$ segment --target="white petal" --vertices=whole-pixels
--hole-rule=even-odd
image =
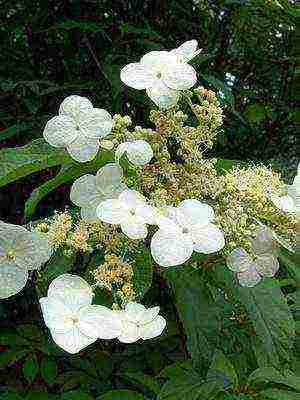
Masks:
[[[100,305],[90,305],[81,308],[78,313],[79,321],[78,326],[81,332],[85,334],[86,336],[91,337],[103,339],[111,339],[115,338],[121,334],[122,326],[122,322],[118,315],[108,308]]]
[[[99,139],[91,138],[87,138],[84,136],[80,136],[82,137],[77,137],[71,144],[67,146],[67,150],[71,157],[75,160],[81,163],[87,162],[90,161],[95,158],[99,150],[100,146]]]
[[[256,271],[255,264],[252,264],[251,268],[246,271],[241,272],[237,273],[237,278],[241,286],[249,287],[253,287],[259,283],[261,279],[261,278],[260,274]]]
[[[271,196],[270,198],[274,205],[282,211],[284,212],[288,212],[293,213],[295,210],[295,205],[294,201],[292,197],[288,195],[287,195],[279,197],[280,196]]]
[[[93,206],[86,208],[85,207],[81,208],[81,215],[82,219],[83,219],[89,222],[96,222],[98,219],[97,213],[97,209],[98,205],[94,207]]]
[[[97,188],[106,198],[113,198],[119,194],[127,187],[122,183],[123,173],[123,169],[117,164],[113,163],[109,163],[103,167],[98,170],[96,177],[96,182]]]
[[[92,108],[94,109],[88,111],[87,113],[81,114],[80,119],[80,130],[81,134],[83,134],[88,137],[95,138],[103,138],[111,132],[112,126],[112,118],[110,114],[106,110],[97,108]]]
[[[45,127],[43,134],[45,140],[51,145],[55,147],[65,147],[73,141],[78,136],[78,132],[76,129],[76,124],[70,116],[66,115],[60,115],[54,117],[48,121]]]
[[[238,247],[234,249],[229,257],[227,257],[227,265],[229,269],[235,272],[240,272],[247,271],[250,267],[253,262],[249,255],[243,248],[239,247]]]
[[[251,240],[253,252],[257,255],[265,253],[272,253],[275,249],[275,244],[274,237],[273,233],[271,229],[264,225],[258,227],[254,233],[254,238],[252,239]]]
[[[172,89],[181,90],[185,90],[190,88],[196,84],[197,80],[197,75],[195,70],[190,64],[180,63],[182,64],[173,65],[168,68],[167,73],[164,74],[163,79],[165,85]]]
[[[122,321],[122,331],[120,335],[118,336],[118,340],[123,343],[131,343],[135,342],[140,339],[140,330],[136,324],[129,321],[125,318],[123,318]]]
[[[152,86],[154,78],[152,71],[146,66],[139,63],[131,63],[122,68],[120,76],[121,81],[127,85],[135,89],[145,89]]]
[[[48,297],[53,297],[58,300],[63,301],[66,306],[67,307],[75,313],[81,307],[85,305],[89,305],[92,303],[93,295],[93,291],[89,284],[85,280],[79,276],[71,274],[63,274],[54,279],[49,286],[48,291]]]
[[[198,55],[202,50],[202,49],[197,50],[198,44],[196,40],[191,40],[185,42],[177,48],[170,51],[171,54],[175,54],[178,58],[179,62],[187,62],[189,61]]]
[[[145,239],[148,233],[147,226],[139,221],[137,218],[133,217],[132,218],[128,218],[121,223],[121,228],[123,233],[130,238],[135,240],[140,239]]]
[[[78,122],[80,118],[81,113],[85,113],[90,111],[94,108],[93,107],[92,103],[86,98],[81,96],[75,95],[74,95],[67,97],[61,104],[59,110],[59,114],[62,114],[70,116],[76,120]]]
[[[193,242],[188,235],[183,235],[173,234],[169,232],[166,232],[160,229],[153,236],[151,242],[151,252],[152,256],[156,262],[158,264],[165,267],[179,265],[185,263],[191,256],[193,252]]]
[[[141,333],[140,331],[141,339],[145,340],[149,339],[154,338],[161,335],[166,326],[166,320],[161,316],[157,316],[156,318],[149,323],[141,327]]]
[[[166,68],[167,67],[172,64],[172,65],[177,63],[177,57],[174,55],[170,54],[170,52],[166,51],[151,51],[142,57],[140,61],[141,64],[148,67],[149,68],[154,72],[152,73],[163,73],[163,72]]]
[[[165,85],[165,83],[161,80],[156,80],[153,85],[149,88],[146,89],[147,94],[150,98],[156,105],[162,109],[166,109],[176,105],[178,101],[179,97],[179,92],[176,90],[172,89]]]
[[[62,299],[57,299],[53,297],[44,297],[40,299],[40,304],[44,320],[47,327],[57,332],[67,332],[73,328],[73,322],[71,318],[72,316],[72,311],[63,303]]]
[[[214,211],[212,207],[206,204],[194,199],[189,199],[182,201],[179,205],[178,209],[183,213],[183,221],[179,216],[178,222],[183,226],[189,226],[195,224],[201,224],[206,225],[214,219]]]
[[[109,199],[100,203],[97,208],[97,215],[100,220],[107,223],[114,224],[118,224],[122,223],[127,216],[128,212],[128,208],[124,208],[123,204],[120,200],[116,199]]]
[[[14,295],[20,292],[25,286],[28,279],[28,273],[27,269],[20,268],[20,267],[12,262],[2,263],[1,261],[0,266],[0,299],[4,299]]]
[[[146,204],[146,200],[145,199],[140,193],[135,190],[129,189],[125,189],[127,190],[122,191],[118,198],[120,201],[128,206],[128,209],[134,208],[134,209],[138,206],[140,206]]]
[[[223,248],[225,244],[224,236],[222,232],[215,224],[209,224],[205,226],[199,225],[198,229],[193,227],[192,235],[194,242],[194,251],[200,252],[205,254],[209,254],[217,252]]]
[[[97,192],[96,183],[96,177],[90,174],[86,174],[75,180],[71,188],[70,195],[70,200],[76,205],[81,207],[88,206],[91,204],[93,204],[99,200],[98,205],[101,200],[101,198]]]
[[[135,302],[128,302],[125,307],[126,318],[127,320],[136,324],[139,324],[143,317],[143,316],[147,311],[146,307],[139,303]]]
[[[60,347],[67,352],[71,354],[76,354],[89,345],[95,342],[97,340],[93,337],[89,337],[81,333],[78,327],[75,324],[72,329],[65,333],[60,333],[50,330],[53,339],[56,344]]]
[[[126,142],[122,143],[117,147],[115,155],[118,161],[126,151],[128,158],[131,163],[138,166],[142,166],[148,164],[151,160],[153,156],[153,152],[152,148],[149,143],[143,140],[138,140],[131,142]]]
[[[279,263],[276,257],[275,257],[271,254],[265,254],[257,257],[255,261],[256,265],[256,269],[260,275],[267,277],[273,277],[279,269]]]

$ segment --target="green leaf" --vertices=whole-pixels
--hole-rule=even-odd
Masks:
[[[87,384],[91,382],[91,380],[90,376],[85,373],[81,371],[70,371],[61,375],[56,379],[56,383],[63,385],[63,389],[64,391],[68,391],[77,387],[81,384]]]
[[[172,379],[179,377],[193,370],[193,364],[192,360],[185,360],[183,361],[177,362],[170,365],[166,367],[160,372],[159,376]]]
[[[24,356],[28,354],[29,350],[30,349],[25,349],[27,350],[9,350],[4,352],[0,354],[0,369],[3,368],[5,368],[13,364],[18,360],[22,359]]]
[[[11,392],[7,392],[7,393],[1,395],[1,400],[23,400],[23,397],[20,395],[16,393]]]
[[[145,247],[137,254],[135,259],[134,266],[134,281],[135,291],[141,299],[147,291],[148,291],[152,284],[153,274],[153,263],[150,251]]]
[[[234,367],[232,364],[225,356],[221,351],[217,350],[214,357],[209,369],[208,374],[208,378],[214,378],[223,379],[226,387],[229,386],[236,388],[238,385],[238,377]]]
[[[76,390],[77,391],[73,390],[75,391],[71,391],[63,393],[60,398],[62,400],[94,400],[94,398],[88,394],[84,392]]]
[[[279,259],[281,262],[287,269],[292,276],[296,281],[296,282],[300,284],[300,267],[299,269],[300,261],[300,254],[298,253],[291,255],[287,255],[285,250],[279,253]]]
[[[72,181],[86,173],[95,171],[106,164],[108,161],[112,161],[112,153],[108,151],[102,149],[98,155],[95,159],[87,163],[82,164],[74,161],[70,160],[62,166],[58,174],[53,178],[49,180],[33,191],[28,199],[25,204],[24,216],[28,218],[32,216],[38,204],[47,194],[61,185],[68,182]]]
[[[247,106],[244,112],[244,115],[247,120],[252,124],[259,124],[265,120],[266,118],[266,113],[264,105],[257,103],[256,104],[252,104]]]
[[[17,334],[12,332],[1,332],[0,335],[0,343],[1,345],[18,346],[25,346],[29,344],[28,341],[21,337]]]
[[[209,380],[205,382],[200,377],[195,374],[187,375],[182,377],[178,377],[169,381],[163,385],[162,389],[159,395],[159,400],[213,400],[218,393],[223,390],[223,382],[216,380]]]
[[[113,390],[107,393],[100,397],[101,400],[146,400],[144,396],[140,393],[125,389],[121,389],[119,390]]]
[[[57,364],[54,358],[44,356],[41,362],[41,374],[45,382],[49,384],[53,384],[57,376],[58,372]]]
[[[216,304],[203,277],[200,270],[194,269],[186,264],[184,267],[168,269],[165,274],[173,289],[175,297],[175,303],[181,319],[187,339],[187,348],[193,359],[197,363],[205,362],[208,365],[212,359],[218,341],[219,321],[219,317],[220,309]]]
[[[290,387],[296,390],[300,391],[300,377],[292,373],[287,373],[284,375],[278,371],[274,368],[270,367],[266,367],[258,369],[251,374],[248,379],[248,386],[253,385],[253,383],[262,382],[267,382],[267,383],[271,382],[285,385]]]
[[[43,339],[44,336],[43,333],[40,328],[34,325],[26,324],[22,325],[18,325],[16,328],[16,329],[20,335],[21,336],[25,338],[30,340],[30,341],[34,340],[38,341]]]
[[[57,396],[53,394],[45,393],[47,392],[30,391],[27,395],[25,399],[26,400],[56,400],[57,398]]]
[[[161,386],[155,378],[151,376],[147,375],[142,372],[128,372],[126,373],[122,373],[121,376],[126,378],[130,380],[130,381],[134,383],[137,382],[141,384],[146,388],[147,388],[152,391],[156,394],[160,394],[159,393],[161,389]]]
[[[300,393],[292,392],[293,391],[288,391],[277,389],[268,389],[261,391],[260,394],[264,395],[267,399],[274,400],[300,400]]]
[[[35,353],[33,353],[27,357],[23,365],[23,374],[26,379],[31,382],[34,380],[37,375],[39,370],[39,366],[37,357]]]
[[[223,159],[217,159],[216,167],[220,170],[223,170],[227,171],[234,167],[234,166],[245,167],[247,166],[247,163],[242,161],[237,160]]]
[[[69,158],[68,154],[64,151],[58,149],[51,146],[42,138],[33,141],[29,144],[25,146],[17,148],[6,148],[0,151],[0,187],[33,173],[38,171],[64,163],[65,160]]]

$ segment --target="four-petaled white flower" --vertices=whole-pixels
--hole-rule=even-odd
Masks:
[[[247,253],[245,249],[238,247],[235,249],[227,259],[227,265],[236,275],[239,282],[242,286],[252,287],[259,283],[263,277],[271,277],[275,275],[279,268],[279,264],[275,254],[276,254],[276,243],[274,239],[273,232],[268,228],[264,226],[260,226],[257,231],[255,237],[250,240],[252,245],[253,256]]]
[[[94,108],[92,104],[87,98],[75,95],[66,98],[59,107],[59,115],[54,117],[48,121],[43,133],[45,140],[55,147],[61,147],[66,149],[72,158],[79,162],[86,162],[92,160],[97,154],[101,145],[101,139],[108,135],[111,131],[112,127],[112,119],[109,113],[103,109]]]
[[[122,323],[122,329],[121,333],[118,337],[119,341],[125,343],[132,343],[137,341],[141,339],[144,340],[151,339],[161,335],[166,326],[166,321],[163,317],[159,315],[159,307],[154,307],[147,309],[141,304],[133,302],[129,302],[125,307],[125,310],[116,312],[119,316]]]
[[[198,44],[196,40],[191,40],[185,42],[177,48],[170,51],[171,54],[175,54],[178,58],[179,62],[183,63],[187,63],[188,62],[197,56],[203,50],[201,49],[196,49],[198,48]]]
[[[81,208],[81,214],[82,218],[91,221],[97,220],[97,213],[96,215],[97,206],[104,200],[117,197],[126,187],[122,182],[123,173],[122,168],[118,165],[110,162],[98,170],[96,176],[89,174],[84,175],[79,178],[73,183],[70,194],[70,198],[72,202]]]
[[[300,220],[300,162],[298,166],[297,174],[294,179],[292,185],[286,185],[286,189],[287,193],[286,195],[282,196],[271,195],[270,198],[274,205],[282,211],[290,213],[295,215],[296,219]]]
[[[133,164],[139,166],[143,166],[149,163],[153,156],[153,152],[152,148],[149,143],[144,140],[134,140],[136,141],[122,143],[117,147],[115,155],[117,161],[119,161],[123,154],[126,153],[129,161]]]
[[[50,330],[54,342],[60,347],[69,353],[74,354],[79,352],[84,348],[93,343],[98,339],[112,339],[119,336],[122,330],[122,325],[121,320],[118,314],[106,307],[99,305],[92,305],[93,293],[92,289],[85,280],[78,276],[70,274],[63,274],[54,280],[49,286],[47,296],[40,299],[40,303],[45,323]]]
[[[35,232],[31,232],[24,228],[25,227],[5,223],[0,220],[0,299],[7,298],[20,292],[26,284],[28,277],[28,271],[37,269],[49,259],[53,250],[45,236]]]
[[[119,195],[117,199],[109,199],[100,203],[97,209],[97,217],[104,222],[121,226],[123,233],[132,239],[142,239],[146,237],[148,233],[147,224],[154,224],[155,212],[153,208],[147,204],[145,199],[135,190],[126,189]]]
[[[197,82],[197,77],[195,69],[186,62],[195,54],[194,44],[194,40],[192,44],[184,44],[179,48],[172,51],[152,51],[143,56],[139,63],[131,63],[125,66],[121,71],[121,79],[126,85],[139,90],[145,89],[148,96],[161,108],[168,108],[177,104],[179,96],[179,91],[191,88]]]
[[[212,223],[214,219],[214,212],[212,207],[197,200],[192,199],[188,199],[181,202],[178,207],[166,207],[165,212],[166,216],[160,215],[156,218],[159,229],[153,236],[151,242],[151,253],[155,261],[160,265],[166,267],[179,265],[185,263],[191,256],[194,251],[207,254],[216,252],[223,248],[225,243],[223,232],[217,226]]]

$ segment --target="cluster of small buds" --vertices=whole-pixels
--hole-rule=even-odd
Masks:
[[[47,235],[49,241],[53,246],[54,248],[58,248],[65,245],[68,235],[72,228],[72,219],[70,215],[66,210],[65,212],[61,213],[57,213],[54,217],[53,221],[50,223]]]
[[[132,125],[132,121],[130,117],[131,116],[121,116],[120,114],[116,114],[113,116],[112,123],[113,121],[112,133],[113,137],[120,143],[124,141],[125,141],[129,134],[128,128]]]
[[[106,254],[104,263],[96,268],[92,273],[94,277],[96,286],[112,291],[116,290],[117,295],[123,300],[129,301],[134,299],[136,295],[135,294],[133,282],[132,283],[134,272],[132,266],[128,263],[123,261],[117,256],[113,254]]]
[[[89,253],[93,251],[93,249],[90,243],[89,242],[89,238],[90,234],[88,228],[84,222],[83,220],[75,229],[74,232],[71,232],[66,241],[66,245],[72,249],[76,252],[85,253]]]

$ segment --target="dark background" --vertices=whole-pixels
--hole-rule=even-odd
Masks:
[[[120,68],[130,62],[138,61],[145,53],[155,49],[171,49],[190,39],[197,39],[203,51],[195,61],[200,84],[218,91],[225,110],[224,130],[219,134],[217,144],[212,155],[224,158],[254,160],[272,164],[280,168],[291,168],[291,175],[296,164],[296,78],[299,71],[296,66],[296,6],[289,0],[206,0],[194,1],[177,0],[51,1],[44,0],[38,1],[25,0],[21,1],[0,1],[1,28],[0,77],[0,147],[24,145],[34,138],[41,137],[45,122],[57,112],[60,103],[67,95],[78,94],[89,97],[95,106],[104,108],[113,113],[129,114],[137,124],[150,126],[147,118],[152,104],[142,91],[131,90],[120,83],[119,76]],[[34,187],[57,171],[46,171],[8,186],[1,193],[2,208],[0,218],[19,223],[22,219],[24,202]],[[67,200],[68,189],[62,185],[60,190],[43,200],[39,213],[46,216],[50,209],[63,207]]]

